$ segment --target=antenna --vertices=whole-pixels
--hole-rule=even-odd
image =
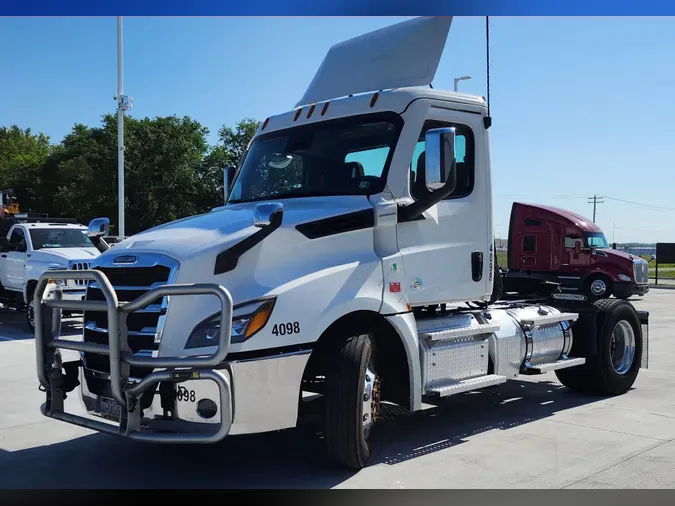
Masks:
[[[489,16],[486,16],[486,76],[487,98],[487,116],[483,118],[484,126],[487,130],[491,126],[492,122],[490,111],[490,58],[489,35]]]

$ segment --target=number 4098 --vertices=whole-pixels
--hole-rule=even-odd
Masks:
[[[273,327],[272,332],[275,335],[286,335],[298,333],[300,332],[299,322],[291,322],[279,324],[275,324]]]

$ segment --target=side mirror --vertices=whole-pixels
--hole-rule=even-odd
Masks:
[[[90,239],[96,237],[101,237],[109,235],[110,223],[108,218],[103,217],[101,218],[96,218],[91,221],[88,226],[88,235]]]
[[[456,132],[454,128],[439,128],[427,131],[425,138],[425,179],[426,187],[431,191],[443,189],[444,196],[451,194],[456,187],[457,181],[457,177],[455,151],[455,144]]]
[[[110,223],[108,218],[102,217],[93,219],[89,224],[87,234],[89,238],[97,249],[102,253],[108,250],[110,246],[105,241],[103,237],[109,235]]]
[[[581,242],[579,241],[575,241],[575,245],[574,250],[576,255],[579,255],[581,252]]]
[[[224,169],[223,180],[224,203],[226,203],[228,199],[230,191],[234,178],[236,167],[232,166],[229,166]]]
[[[278,227],[281,223],[281,220],[283,216],[283,205],[280,203],[267,203],[263,204],[259,204],[254,210],[253,221],[254,226],[261,228],[267,227],[273,224]]]

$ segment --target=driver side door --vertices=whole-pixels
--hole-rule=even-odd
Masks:
[[[24,279],[24,269],[27,252],[27,239],[22,228],[14,228],[10,236],[8,245],[10,250],[1,254],[6,257],[5,261],[6,267],[6,286],[3,279],[3,284],[8,288],[16,290],[22,290]]]
[[[451,127],[455,129],[455,157],[457,164],[457,186],[450,195],[425,211],[420,219],[398,223],[398,241],[404,269],[406,297],[413,306],[430,305],[440,303],[484,300],[487,294],[491,293],[494,256],[491,227],[491,209],[489,202],[483,145],[484,140],[482,119],[480,115],[432,107],[426,119],[413,154],[410,171],[410,193],[413,200],[419,201],[428,190],[424,174],[426,170],[425,155],[425,133],[431,129]]]

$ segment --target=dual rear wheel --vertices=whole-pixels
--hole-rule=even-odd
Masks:
[[[629,391],[636,379],[642,362],[643,340],[640,321],[633,306],[621,299],[604,299],[594,303],[599,312],[597,340],[597,356],[588,360],[585,365],[556,371],[556,375],[562,384],[575,391],[604,395],[619,395]],[[579,335],[575,339],[585,339],[594,337]]]

